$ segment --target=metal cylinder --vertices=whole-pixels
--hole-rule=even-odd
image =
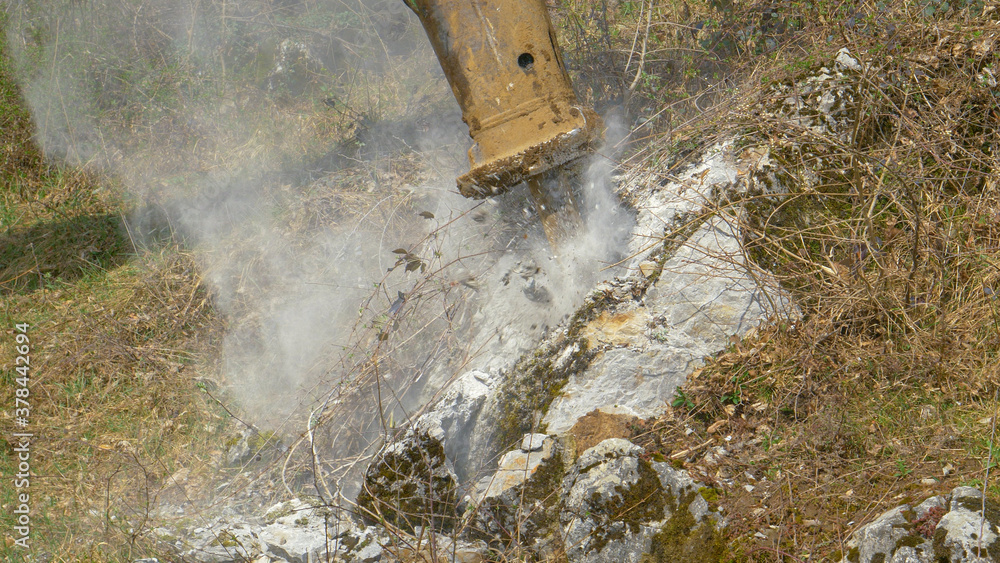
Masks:
[[[499,194],[523,181],[585,154],[601,139],[603,125],[596,113],[580,104],[574,93],[560,54],[544,0],[405,0],[419,17],[459,104],[475,144],[469,151],[470,171],[458,178],[459,191],[465,196],[480,198]]]

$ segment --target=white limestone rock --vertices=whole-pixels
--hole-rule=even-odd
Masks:
[[[608,439],[585,451],[571,469],[564,480],[563,508],[560,515],[568,560],[582,562],[619,561],[626,563],[639,563],[643,554],[648,552],[653,537],[657,530],[651,524],[664,519],[664,501],[658,476],[649,464],[640,460],[641,448],[623,439]],[[627,510],[629,514],[628,522],[619,516]]]
[[[639,563],[649,553],[657,534],[674,518],[680,517],[697,527],[708,518],[721,526],[722,520],[718,514],[710,511],[707,501],[698,493],[699,485],[687,474],[662,464],[651,463],[643,457],[644,450],[626,440],[614,438],[604,441],[585,451],[567,473],[563,481],[563,496],[560,517],[567,556],[570,561],[595,562],[609,561]],[[685,549],[698,552],[712,547],[702,544],[692,535],[691,543]],[[684,517],[680,511],[689,512],[690,516]]]
[[[445,395],[430,411],[419,418],[415,426],[420,431],[425,432],[443,444],[446,456],[450,459],[459,472],[468,464],[470,438],[485,402],[496,386],[496,380],[484,371],[473,370],[464,374],[451,385]]]
[[[595,409],[614,409],[643,418],[659,415],[667,409],[677,387],[685,382],[689,374],[703,363],[703,358],[724,349],[732,335],[741,336],[771,315],[776,307],[786,314],[791,310],[790,301],[769,278],[753,271],[744,258],[736,228],[721,219],[715,219],[702,225],[665,264],[656,284],[647,290],[644,307],[627,313],[640,319],[636,324],[651,327],[640,333],[619,330],[608,342],[611,347],[598,356],[585,371],[572,375],[543,418],[547,432],[558,434],[569,430],[582,415]]]
[[[259,531],[258,538],[268,555],[293,563],[310,563],[329,550],[336,550],[333,538],[339,535],[353,531],[353,526],[349,521],[340,519],[326,511],[318,509],[299,499],[273,505],[265,514],[265,520],[272,522]]]
[[[841,563],[871,563],[881,561],[893,563],[934,563],[948,560],[952,563],[970,563],[1000,560],[1000,528],[997,523],[998,506],[987,498],[985,516],[983,510],[983,497],[980,490],[969,487],[957,487],[949,495],[932,497],[913,508],[903,505],[888,511],[856,531],[847,543],[848,550]]]
[[[493,475],[484,478],[477,485],[477,492],[474,498],[477,504],[487,499],[495,499],[530,480],[543,464],[551,460],[556,453],[556,443],[552,437],[542,434],[526,434],[522,441],[522,445],[520,449],[505,453],[501,458],[497,472]],[[510,500],[518,502],[519,498]]]
[[[987,516],[983,513],[983,494],[979,489],[968,487],[957,487],[952,492],[950,499],[950,511],[941,518],[935,531],[934,540],[936,551],[949,558],[951,562],[966,561],[995,561],[1000,554],[1000,546],[997,542],[1000,532],[999,522],[988,520],[988,513],[997,514],[996,507],[992,501],[986,502]]]
[[[508,452],[502,456],[497,472],[478,481],[471,496],[471,506],[475,512],[474,521],[475,536],[496,541],[531,543],[550,533],[551,523],[555,521],[555,515],[562,472],[561,451],[553,437],[542,434],[527,434],[523,437],[520,449]]]
[[[196,561],[200,563],[236,563],[255,559],[264,553],[265,549],[258,540],[256,536],[256,527],[251,523],[240,521],[232,522],[220,517],[208,526],[197,528],[190,532],[186,541],[191,547],[182,553],[185,560]]]

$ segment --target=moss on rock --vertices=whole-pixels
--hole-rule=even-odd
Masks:
[[[583,454],[564,482],[564,504],[561,518],[567,534],[567,550],[571,559],[587,556],[606,557],[605,548],[611,549],[608,544],[630,545],[645,532],[643,528],[663,519],[666,506],[664,488],[656,471],[647,460],[637,457],[641,449],[621,439],[611,439],[601,443]],[[623,443],[633,449],[623,451]]]
[[[496,444],[513,444],[524,434],[533,431],[532,427],[537,415],[543,415],[572,374],[581,372],[589,365],[595,354],[588,346],[587,339],[576,337],[572,338],[561,338],[545,344],[529,355],[524,356],[516,365],[511,376],[505,380],[497,397],[503,397],[503,411],[497,423]]]
[[[360,515],[368,524],[389,523],[407,532],[412,532],[417,526],[430,527],[436,530],[446,532],[453,528],[456,520],[457,484],[455,476],[446,459],[443,446],[440,441],[425,433],[415,433],[385,449],[367,471],[363,487],[357,498]]]
[[[725,560],[726,546],[722,535],[716,529],[714,522],[710,518],[697,523],[688,508],[689,503],[681,501],[679,507],[660,532],[653,537],[650,552],[643,557],[643,563],[711,563]]]
[[[487,499],[479,507],[473,537],[487,541],[491,546],[506,552],[521,545],[532,545],[537,539],[559,534],[559,494],[563,476],[563,462],[562,453],[558,448],[551,458],[545,461],[523,485],[514,488],[498,498]]]

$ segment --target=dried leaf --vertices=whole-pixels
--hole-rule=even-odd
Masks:
[[[721,419],[716,421],[708,427],[707,432],[710,434],[715,433],[721,429],[721,428],[727,424],[728,420],[724,419]]]
[[[393,249],[392,253],[404,255],[409,254],[409,251],[403,248],[398,248],[394,250]]]

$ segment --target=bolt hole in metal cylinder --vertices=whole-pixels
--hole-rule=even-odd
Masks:
[[[525,71],[529,71],[533,68],[534,64],[534,57],[530,53],[526,52],[518,56],[517,61],[518,66]]]

